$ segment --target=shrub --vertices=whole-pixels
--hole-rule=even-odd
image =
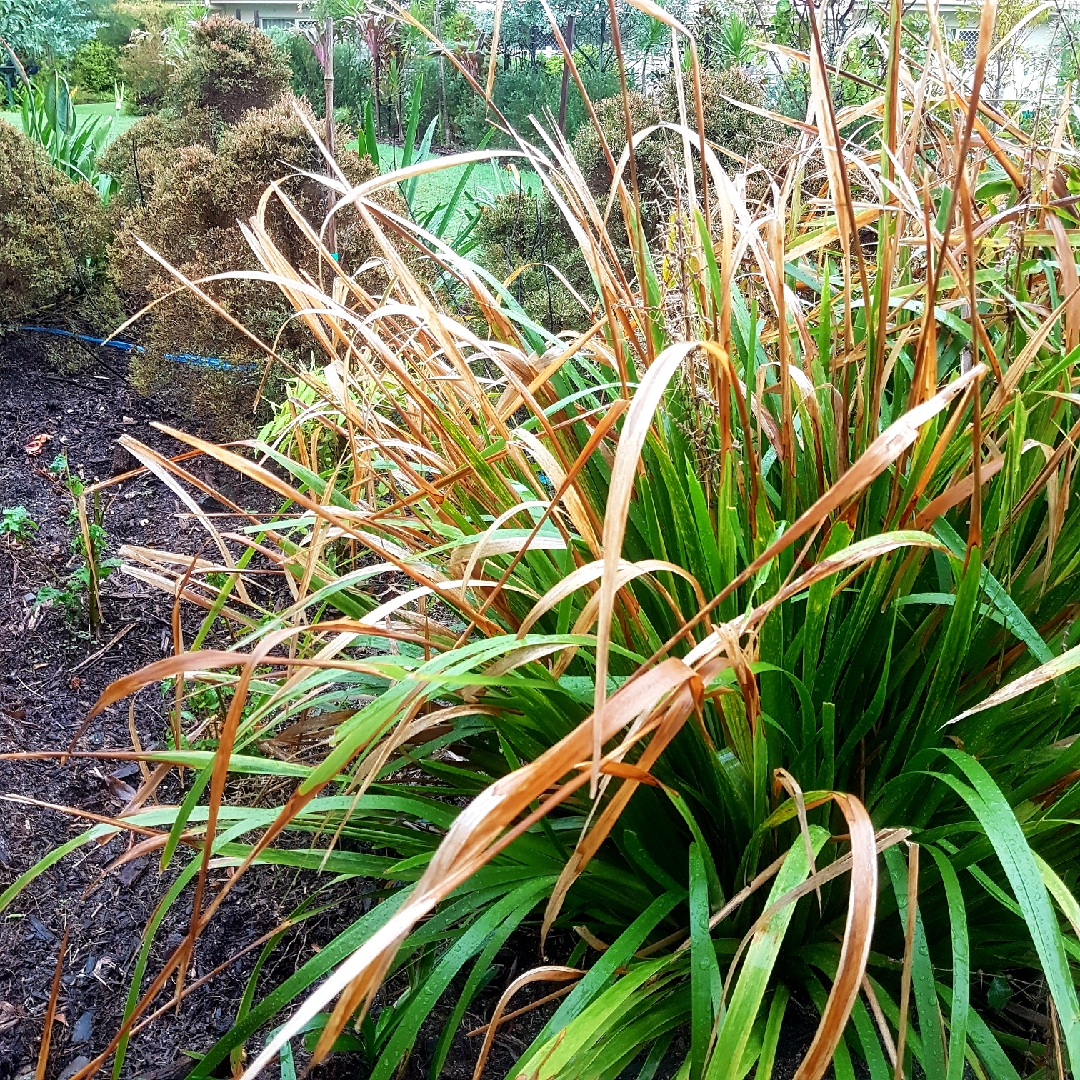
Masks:
[[[86,181],[73,182],[53,167],[45,151],[7,123],[0,121],[0,325],[51,316],[74,322],[100,284],[110,232],[106,214],[97,194]]]
[[[761,78],[743,68],[730,67],[720,70],[703,70],[700,77],[705,135],[710,141],[725,150],[774,171],[779,171],[793,152],[794,144],[788,129],[778,122],[768,120],[733,103],[738,101],[760,109],[766,105],[766,93]],[[659,85],[659,103],[661,115],[675,122],[678,117],[677,94],[674,77],[670,76]],[[683,76],[683,88],[689,124],[695,127],[694,96],[692,77],[688,73]],[[731,171],[740,167],[721,152],[722,164]]]
[[[562,78],[562,61],[554,58],[551,62],[519,63],[507,71],[498,70],[494,87],[494,101],[514,129],[530,140],[537,138],[531,116],[549,129],[555,125],[549,117],[557,117]],[[463,141],[468,145],[477,145],[489,130],[484,105],[459,77],[449,82],[451,100],[459,103],[457,115],[452,116],[452,125],[461,131]],[[580,73],[591,99],[598,102],[618,91],[618,78],[612,70],[595,71],[582,64]],[[572,80],[567,105],[567,132],[570,137],[587,127],[587,111]],[[490,145],[514,145],[513,141],[498,132]],[[432,77],[431,89],[437,86]]]
[[[635,156],[638,187],[647,229],[650,233],[654,232],[665,213],[669,198],[674,163],[668,152],[672,140],[660,134],[641,142]],[[580,128],[573,141],[573,155],[593,197],[603,206],[608,198],[613,178],[599,132],[591,123]],[[624,102],[619,93],[596,102],[594,106],[599,126],[617,164],[626,144]],[[629,107],[635,133],[657,124],[661,118],[661,109],[654,99],[636,91],[629,91]],[[624,171],[624,181],[628,182],[628,174]]]
[[[158,110],[164,102],[173,76],[176,59],[169,45],[168,31],[134,30],[129,42],[120,52],[118,64],[121,78],[125,84],[128,104],[135,112],[149,114]]]
[[[287,61],[273,41],[251,25],[223,15],[211,15],[196,22],[190,29],[183,60],[176,79],[167,96],[170,103],[176,106],[212,110],[224,123],[236,123],[249,109],[270,107],[281,97],[289,85],[290,73]]]
[[[165,352],[216,357],[241,365],[260,364],[265,354],[189,293],[175,294],[178,281],[137,246],[141,239],[187,277],[197,279],[239,267],[258,268],[236,222],[250,219],[267,184],[278,179],[303,215],[320,223],[325,212],[324,190],[317,182],[294,175],[297,170],[323,171],[321,155],[294,111],[295,99],[286,98],[270,109],[252,109],[235,126],[215,126],[217,111],[145,118],[119,139],[104,160],[121,182],[115,201],[120,208],[120,227],[110,260],[112,278],[132,313],[153,301],[164,300],[138,324],[138,335],[149,351],[132,362],[133,380],[144,393],[168,392],[198,408],[209,406],[220,420],[233,420],[232,431],[245,424],[238,402],[249,398],[258,377],[213,373],[163,360]],[[205,286],[218,302],[269,345],[291,313],[279,290],[263,283],[228,281]],[[318,279],[320,266],[286,212],[276,204],[267,224],[285,257]],[[354,214],[344,213],[338,221],[337,236],[341,265],[354,273],[373,253],[372,243]],[[373,166],[350,151],[338,154],[339,165],[354,184],[375,174]],[[309,342],[301,322],[292,322],[279,343],[287,353]],[[350,135],[342,132],[342,146]]]
[[[109,205],[121,213],[124,209],[145,206],[153,194],[159,173],[175,164],[177,151],[186,146],[201,145],[211,149],[217,145],[224,127],[216,118],[205,111],[188,110],[183,112],[168,110],[142,117],[109,145],[99,160],[99,167],[115,179],[117,187]]]
[[[76,86],[80,89],[97,94],[111,93],[121,77],[118,50],[95,39],[81,46],[73,58],[71,77]]]
[[[546,193],[536,196],[525,190],[515,190],[498,196],[491,205],[483,207],[475,228],[479,263],[501,280],[512,279],[508,287],[518,304],[535,321],[551,330],[587,325],[591,317],[558,277],[560,273],[579,294],[592,291],[588,268],[564,217]]]
[[[268,35],[287,57],[290,73],[290,88],[295,97],[306,99],[317,116],[322,116],[324,107],[324,78],[322,69],[311,43],[304,34],[282,31],[269,31]],[[337,57],[335,51],[335,75]]]
[[[763,107],[766,94],[760,80],[742,68],[720,70],[702,70],[700,76],[705,137],[718,148],[722,165],[730,172],[741,172],[745,167],[724,151],[764,167],[767,173],[781,171],[794,150],[794,141],[783,125],[738,107],[732,101]],[[671,211],[671,178],[681,159],[681,148],[673,134],[661,132],[646,137],[636,152],[637,177],[646,228],[653,235]],[[598,134],[590,124],[581,128],[574,141],[574,155],[595,198],[607,199],[613,177]],[[630,107],[635,133],[662,121],[679,123],[677,92],[673,76],[662,80],[653,95],[630,91]],[[616,162],[626,144],[623,104],[621,94],[597,102],[595,107],[601,127]],[[688,124],[696,126],[693,81],[687,72],[682,79]],[[750,176],[748,195],[754,201],[768,191],[768,177],[757,171]],[[628,183],[628,170],[622,177]]]

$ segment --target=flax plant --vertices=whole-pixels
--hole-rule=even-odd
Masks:
[[[262,985],[261,965],[292,923],[265,944],[234,1024],[190,1074],[209,1077],[225,1058],[252,1077],[276,1059],[291,1069],[295,1036],[305,1031],[318,1061],[334,1048],[360,1053],[373,1080],[397,1076],[423,1029],[435,1035],[428,1076],[466,1048],[480,1074],[521,989],[546,982],[547,1020],[508,1076],[769,1079],[793,999],[820,1016],[797,1077],[901,1076],[1013,1078],[1054,1062],[1080,1067],[1076,874],[1080,747],[1072,625],[1080,596],[1076,461],[1080,311],[1067,113],[1046,146],[978,100],[993,24],[993,3],[984,4],[974,85],[956,79],[932,19],[928,63],[910,67],[894,2],[883,93],[855,109],[836,111],[817,33],[807,56],[812,96],[795,154],[764,205],[747,206],[744,181],[700,134],[700,94],[681,102],[684,122],[637,133],[675,148],[664,258],[643,231],[631,148],[621,154],[607,205],[595,204],[566,145],[541,125],[511,153],[535,169],[572,230],[594,278],[586,332],[552,334],[526,317],[510,286],[372,198],[378,190],[491,152],[416,164],[356,187],[331,177],[338,208],[353,205],[377,241],[394,286],[374,297],[336,267],[320,235],[273,186],[244,230],[254,253],[321,347],[260,439],[225,448],[173,431],[179,441],[265,486],[283,505],[270,523],[242,510],[226,530],[194,501],[206,484],[128,436],[122,443],[196,514],[209,539],[203,556],[127,547],[125,572],[207,612],[197,639],[107,690],[95,713],[147,684],[175,679],[174,749],[146,754],[161,774],[186,768],[184,803],[104,819],[51,857],[121,829],[137,835],[126,859],[193,851],[147,932],[122,1025],[79,1080],[112,1063],[118,1076],[129,1037],[178,996],[199,935],[251,864],[306,868],[376,891],[372,909],[277,987]],[[1045,980],[1046,1046],[1034,1044],[992,1006],[974,972]],[[264,223],[274,200],[289,212],[322,259],[319,283],[290,267]],[[195,892],[189,934],[158,971],[147,963],[157,924],[185,888]],[[248,807],[225,798],[230,772],[293,779],[283,805]],[[183,726],[180,707],[211,688],[227,705],[215,728]],[[674,54],[698,64],[690,35],[649,0],[632,1],[670,29]],[[277,570],[291,601],[271,611],[252,568]],[[499,982],[497,959],[515,947],[521,975]],[[470,1039],[458,1029],[481,1002],[488,1025]],[[399,252],[405,241],[432,266],[427,277]],[[234,646],[205,648],[212,628],[227,627]],[[212,891],[207,870],[224,864],[234,873]],[[0,897],[8,905],[41,864]]]

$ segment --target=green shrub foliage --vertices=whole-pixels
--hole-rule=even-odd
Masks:
[[[174,71],[174,59],[169,53],[165,34],[159,31],[135,30],[130,41],[121,51],[118,64],[120,76],[125,84],[127,104],[136,112],[146,114],[152,113],[161,107],[167,94]]]
[[[235,123],[250,109],[267,107],[277,101],[289,86],[290,71],[287,59],[271,39],[252,26],[230,17],[213,15],[193,23],[186,46],[184,62],[168,95],[169,102],[175,106],[211,110],[226,123]]]
[[[72,64],[72,83],[81,90],[97,94],[104,94],[112,92],[115,84],[120,80],[119,54],[116,48],[95,39],[84,44],[75,54]]]
[[[85,182],[74,183],[52,167],[46,152],[14,128],[0,120],[0,327],[52,315],[74,321],[100,281],[110,233],[108,220],[97,193]]]
[[[561,278],[580,294],[589,295],[591,288],[588,267],[564,217],[546,194],[535,195],[523,189],[502,194],[482,210],[476,226],[476,236],[482,265],[502,281],[509,281],[508,287],[514,298],[531,318],[550,329],[587,325],[590,316]]]

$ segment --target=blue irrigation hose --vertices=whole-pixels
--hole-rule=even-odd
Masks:
[[[29,326],[14,326],[15,331],[44,333],[71,338],[90,344],[118,349],[127,353],[134,351],[142,353],[146,351],[144,347],[130,342],[102,339],[53,327]],[[257,363],[237,364],[219,358],[183,353],[163,353],[163,357],[170,361],[222,371],[252,371],[258,368]]]

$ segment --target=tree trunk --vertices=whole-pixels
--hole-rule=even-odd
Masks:
[[[334,43],[333,17],[327,17],[325,25],[325,38],[324,87],[326,128],[325,129],[325,146],[331,162],[335,157],[334,132]],[[336,223],[332,216],[328,218],[325,236],[327,248],[335,258],[337,254],[336,235]],[[327,187],[327,213],[334,204],[334,194],[332,189]]]
[[[570,66],[564,59],[560,96],[558,119],[559,130],[565,139],[567,133],[566,122],[566,115]],[[567,49],[572,57],[574,47],[574,38],[575,18],[574,14],[568,14],[564,34]]]

